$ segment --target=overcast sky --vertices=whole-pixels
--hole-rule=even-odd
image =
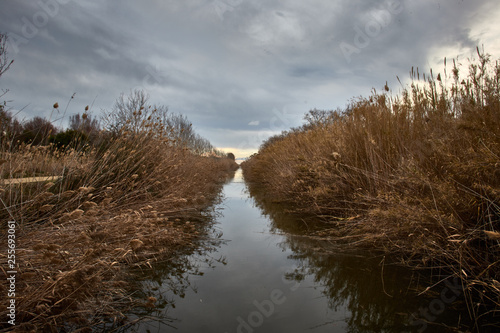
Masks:
[[[407,81],[412,65],[423,70],[443,71],[443,58],[459,58],[463,63],[475,54],[475,48],[484,44],[485,50],[496,59],[500,57],[500,3],[496,0],[424,0],[420,1],[286,0],[176,0],[114,1],[92,0],[0,0],[0,32],[10,35],[9,56],[16,61],[9,71],[0,78],[0,88],[10,92],[3,97],[20,120],[38,115],[50,118],[53,104],[58,101],[61,116],[74,93],[64,121],[55,123],[63,127],[67,124],[67,116],[82,112],[86,105],[92,105],[91,112],[95,117],[112,108],[117,96],[137,88],[145,90],[150,96],[150,103],[169,106],[169,111],[186,115],[198,133],[212,142],[216,147],[234,152],[237,157],[244,157],[257,150],[262,140],[291,127],[300,125],[304,114],[311,109],[334,109],[345,106],[351,97],[369,95],[372,87],[381,90],[387,80],[394,94],[401,90],[395,76]]]

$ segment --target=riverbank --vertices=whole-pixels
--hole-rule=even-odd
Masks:
[[[154,307],[156,300],[131,298],[130,267],[147,268],[160,261],[175,261],[178,252],[196,248],[199,241],[209,236],[207,209],[216,202],[223,184],[238,167],[232,159],[214,156],[207,157],[192,153],[189,149],[177,147],[154,131],[145,131],[139,134],[123,133],[95,147],[63,150],[45,146],[28,146],[2,151],[2,175],[60,175],[55,181],[23,183],[5,182],[1,190],[2,206],[1,215],[3,221],[16,221],[1,229],[2,244],[0,259],[2,282],[0,286],[2,297],[0,314],[3,318],[0,330],[29,331],[87,330],[104,325],[116,327],[127,323],[122,313],[136,306]]]
[[[290,213],[308,215],[322,220],[328,226],[310,233],[311,237],[334,241],[347,247],[368,248],[385,252],[403,264],[412,267],[434,267],[441,279],[460,278],[469,301],[471,315],[474,319],[500,308],[499,260],[500,218],[500,84],[500,65],[489,62],[489,56],[478,53],[479,59],[466,68],[469,74],[461,78],[459,65],[454,62],[450,74],[430,75],[421,80],[421,74],[412,70],[412,84],[396,97],[390,95],[387,85],[383,93],[373,93],[371,97],[354,99],[345,110],[327,111],[314,110],[305,116],[308,124],[271,138],[262,145],[258,153],[242,164],[245,180],[264,189],[269,200],[286,204]],[[446,87],[445,81],[452,82],[450,87]]]

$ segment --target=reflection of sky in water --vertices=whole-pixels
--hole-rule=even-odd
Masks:
[[[380,277],[380,258],[373,260],[355,256],[317,256],[311,249],[315,245],[301,238],[270,233],[271,221],[263,215],[253,200],[249,198],[239,169],[233,181],[225,186],[224,191],[226,199],[222,204],[224,216],[218,217],[219,227],[223,232],[223,239],[229,241],[209,256],[214,258],[225,257],[225,264],[217,263],[213,268],[201,266],[202,276],[194,275],[189,277],[192,288],[188,289],[183,298],[175,297],[167,288],[161,292],[175,301],[175,308],[167,308],[166,317],[176,319],[172,324],[181,332],[341,332],[351,331],[368,332],[376,331],[399,332],[404,328],[400,324],[406,321],[406,314],[418,311],[419,306],[424,306],[430,302],[424,299],[412,299],[406,289],[411,275],[407,270],[386,266],[384,274],[385,288],[390,297],[384,293]],[[152,331],[175,331],[172,327],[152,322],[148,328]],[[271,299],[278,292],[279,304],[272,304]],[[145,332],[147,324],[138,329]]]
[[[214,256],[225,255],[227,265],[218,265],[214,270],[207,270],[203,276],[195,277],[190,281],[197,286],[197,293],[189,292],[184,300],[176,302],[176,309],[170,310],[168,315],[179,320],[178,325],[181,332],[236,332],[239,324],[236,318],[240,317],[247,321],[250,314],[257,310],[254,301],[261,303],[270,300],[271,292],[276,289],[283,292],[284,304],[274,305],[273,315],[265,318],[263,324],[255,331],[262,332],[270,332],[303,330],[323,322],[325,318],[325,300],[320,291],[312,289],[312,281],[301,282],[297,290],[297,282],[285,280],[284,275],[297,267],[294,261],[286,258],[293,253],[288,250],[284,251],[275,244],[283,242],[283,237],[269,233],[269,220],[262,215],[245,193],[245,187],[239,170],[233,183],[225,188],[224,216],[220,218],[220,227],[224,233],[223,238],[230,241]],[[289,317],[293,313],[293,320]],[[254,320],[259,320],[257,315]]]

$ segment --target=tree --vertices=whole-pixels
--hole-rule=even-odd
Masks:
[[[153,106],[149,104],[149,97],[143,90],[134,90],[128,95],[121,94],[117,100],[112,111],[106,115],[104,119],[106,128],[115,135],[122,135],[126,133],[130,135],[140,135],[145,134],[152,137],[168,139],[169,143],[175,147],[186,148],[196,154],[210,154],[214,153],[214,148],[209,141],[203,138],[194,132],[191,122],[184,115],[171,113],[168,112],[168,107],[164,106]]]
[[[86,146],[89,140],[87,135],[79,130],[67,129],[66,131],[58,133],[58,134],[50,138],[50,142],[53,142],[58,149],[70,148],[79,149]]]
[[[184,147],[188,146],[193,140],[194,142],[195,134],[192,127],[192,123],[187,119],[187,117],[181,114],[176,114],[170,113],[165,118],[165,124],[168,130],[169,136],[174,141],[176,146]]]
[[[192,140],[189,142],[187,147],[191,149],[195,154],[201,155],[205,154],[206,155],[215,155],[215,149],[211,143],[206,139],[197,134],[195,134]]]
[[[24,124],[22,132],[20,136],[20,141],[26,143],[34,145],[47,145],[50,141],[50,137],[57,135],[57,130],[53,124],[49,121],[44,118],[36,116],[31,120]]]
[[[206,139],[195,133],[191,123],[185,115],[169,113],[167,116],[165,121],[170,138],[173,140],[175,146],[191,149],[190,150],[194,153],[199,155],[206,154],[215,154],[215,149],[211,143]]]
[[[100,125],[98,119],[93,119],[89,114],[84,113],[83,115],[77,114],[69,117],[69,127],[71,130],[80,131],[88,135],[92,133],[100,131]]]
[[[0,141],[2,144],[8,141],[12,141],[21,131],[21,125],[16,119],[12,117],[11,113],[6,109],[7,104],[5,101],[0,104]],[[9,60],[7,54],[7,41],[8,37],[5,33],[0,33],[0,77],[8,70],[14,61],[15,60]],[[7,90],[2,90],[0,93],[0,99],[9,91]]]
[[[9,142],[7,141],[13,142],[18,135],[22,132],[22,127],[18,120],[12,117],[11,113],[5,110],[1,104],[0,107],[0,142],[4,148],[3,144]]]
[[[14,61],[15,60],[9,60],[7,56],[7,41],[8,37],[6,34],[0,33],[0,77],[7,71]]]
[[[169,108],[165,107],[158,108],[153,106],[148,103],[149,97],[143,90],[136,89],[128,95],[122,93],[116,101],[112,111],[106,115],[104,120],[106,128],[113,133],[117,134],[121,132],[129,132],[132,134],[136,135],[142,132],[147,132],[149,127],[156,123],[167,114]]]
[[[99,137],[100,128],[100,124],[98,120],[93,118],[85,112],[81,117],[79,113],[69,117],[69,130],[81,133],[83,137],[91,143],[96,143]]]
[[[227,158],[232,159],[234,162],[235,158],[235,155],[233,153],[229,152],[228,154],[227,152]]]
[[[330,121],[331,118],[333,113],[332,111],[314,109],[309,111],[309,112],[305,114],[304,118],[310,126],[316,126],[321,124],[325,124]]]

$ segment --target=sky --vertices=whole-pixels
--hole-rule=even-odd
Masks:
[[[183,114],[191,121],[196,132],[207,139],[215,146],[242,158],[256,152],[263,140],[282,131],[303,124],[303,115],[312,109],[332,110],[345,107],[351,98],[370,95],[372,87],[380,91],[387,81],[394,95],[403,89],[396,76],[407,85],[412,66],[426,73],[432,68],[435,73],[444,71],[443,58],[456,59],[464,65],[476,55],[476,46],[482,47],[496,59],[500,58],[500,3],[496,0],[426,0],[416,1],[394,0],[369,1],[353,0],[175,0],[114,1],[94,0],[0,0],[0,32],[9,35],[8,55],[15,63],[0,79],[0,89],[9,91],[2,97],[18,119],[26,121],[35,116],[56,120],[55,125],[64,128],[70,115],[81,113],[88,104],[91,115],[98,117],[112,110],[117,97],[138,88],[150,95],[150,103],[167,106],[170,112]],[[52,106],[56,101],[62,106],[54,112]]]

